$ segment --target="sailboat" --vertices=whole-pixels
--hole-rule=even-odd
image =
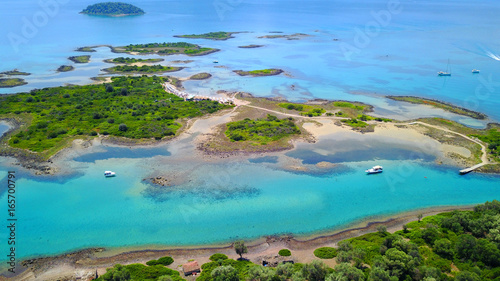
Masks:
[[[449,59],[448,61],[447,68],[446,72],[440,71],[439,73],[438,71],[438,76],[451,76],[451,72],[449,70]]]

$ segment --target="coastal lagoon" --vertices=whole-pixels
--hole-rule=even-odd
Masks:
[[[28,37],[22,34],[25,20],[30,21],[43,9],[35,0],[19,1],[8,0],[3,3],[9,13],[0,18],[5,35],[16,34],[25,39],[17,45],[5,40],[0,41],[0,55],[3,71],[15,68],[32,73],[26,86],[0,90],[4,94],[66,84],[88,84],[91,77],[101,74],[100,69],[111,66],[101,60],[124,55],[111,53],[108,48],[97,48],[89,64],[75,65],[76,71],[56,73],[57,66],[68,64],[67,57],[82,54],[74,51],[77,47],[105,44],[117,46],[137,43],[185,41],[222,50],[204,57],[168,56],[162,65],[174,60],[194,59],[185,69],[171,75],[185,77],[201,72],[210,72],[213,76],[210,80],[184,82],[187,92],[214,96],[217,90],[245,91],[258,96],[280,96],[296,101],[317,98],[360,101],[375,105],[375,114],[404,119],[425,116],[441,116],[477,127],[483,127],[487,121],[500,121],[499,105],[500,43],[494,35],[500,32],[499,1],[487,0],[479,4],[468,1],[454,1],[443,3],[401,1],[402,11],[391,14],[389,22],[361,46],[356,44],[356,34],[374,20],[373,14],[387,9],[387,1],[243,1],[220,1],[227,8],[221,10],[211,1],[193,3],[173,1],[129,1],[147,11],[145,16],[118,18],[95,17],[77,14],[90,3],[82,0],[59,1],[58,9]],[[72,172],[51,176],[35,176],[16,165],[12,158],[0,158],[0,201],[6,202],[6,171],[15,170],[17,178],[17,256],[21,258],[55,254],[90,247],[192,246],[231,242],[237,239],[252,239],[275,234],[292,234],[304,237],[340,229],[369,218],[378,218],[430,207],[471,205],[500,198],[499,177],[479,174],[458,175],[458,167],[435,165],[433,155],[424,154],[413,157],[411,145],[392,150],[382,141],[373,144],[380,149],[361,154],[351,150],[339,151],[338,147],[347,143],[324,142],[318,150],[301,144],[287,156],[309,165],[328,160],[339,165],[322,171],[290,171],[277,164],[275,157],[257,160],[229,159],[222,161],[203,161],[182,148],[190,138],[153,148],[97,147],[64,161],[66,169]],[[384,95],[414,95],[446,101],[488,114],[491,119],[483,122],[433,109],[386,100]],[[174,35],[220,31],[249,31],[226,41],[173,38]],[[231,71],[271,68],[283,68],[289,75],[253,78],[239,76]],[[171,187],[155,187],[143,180],[160,173],[177,174],[182,181]],[[310,34],[298,40],[256,38],[272,31]],[[382,175],[366,176],[364,170],[379,163],[387,170]],[[348,57],[342,43],[353,45],[360,51]],[[447,68],[450,59],[452,77],[438,77],[436,73]],[[118,176],[114,178],[103,178],[104,170],[114,170]],[[237,46],[262,43],[262,48],[242,49]],[[482,69],[479,75],[471,74],[473,68]],[[6,215],[6,203],[0,209]]]

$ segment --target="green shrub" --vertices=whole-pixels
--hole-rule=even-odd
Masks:
[[[314,255],[319,258],[324,259],[331,259],[337,256],[337,251],[335,248],[329,247],[321,247],[323,248],[319,248],[314,251]]]
[[[163,265],[167,266],[173,263],[174,261],[174,259],[173,258],[169,256],[164,256],[166,257],[163,257],[159,259],[158,258],[158,263]]]
[[[291,251],[287,249],[282,249],[277,253],[281,256],[291,256]]]
[[[228,259],[227,255],[221,254],[222,253],[217,253],[210,256],[209,260],[210,259],[212,261],[224,260]]]

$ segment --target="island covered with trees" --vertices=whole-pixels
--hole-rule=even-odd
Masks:
[[[114,16],[112,17],[123,16],[142,15],[146,13],[141,9],[133,5],[125,3],[119,2],[103,2],[92,5],[88,6],[88,7],[80,12],[82,14],[92,15],[107,16]]]
[[[215,112],[232,106],[208,100],[196,101],[187,101],[164,90],[161,83],[166,82],[169,78],[153,76],[142,76],[140,77],[112,77],[112,83],[94,85],[47,88],[20,94],[0,96],[0,119],[13,119],[23,124],[3,138],[3,142],[8,141],[9,148],[3,147],[0,153],[5,154],[19,153],[11,149],[27,150],[40,153],[46,159],[69,144],[73,139],[103,135],[107,135],[132,139],[159,139],[174,136],[182,125],[176,120],[184,118],[191,118]]]
[[[19,71],[18,69],[8,71],[0,72],[0,75],[15,76],[28,76],[32,74],[23,71]]]
[[[117,58],[104,60],[104,62],[111,63],[122,64],[126,64],[145,63],[155,63],[160,62],[165,60],[163,59],[142,59],[126,57],[119,57]]]
[[[256,70],[250,71],[236,70],[232,71],[234,72],[241,76],[252,76],[256,77],[261,76],[269,76],[278,75],[284,72],[283,70],[279,69],[264,69],[262,70]]]
[[[219,40],[226,40],[231,38],[235,38],[231,35],[238,33],[239,32],[225,32],[222,31],[218,32],[212,32],[201,34],[181,35],[176,35],[173,37],[183,38],[200,39]]]
[[[74,70],[74,67],[70,65],[64,65],[60,66],[57,70],[59,72],[68,72]]]
[[[68,58],[70,60],[74,62],[75,63],[88,63],[90,61],[90,57],[92,56],[86,55],[81,55],[79,56],[72,56]]]
[[[144,65],[140,66],[134,65],[120,65],[109,68],[103,69],[103,71],[113,74],[153,74],[179,71],[184,68],[180,67],[175,67],[159,65]]]
[[[113,47],[112,50],[117,53],[142,54],[152,54],[167,55],[184,54],[190,56],[200,56],[205,55],[219,51],[219,49],[204,47],[200,47],[199,45],[183,42],[177,42],[173,43],[159,43],[137,44],[131,44],[127,46],[117,47]]]

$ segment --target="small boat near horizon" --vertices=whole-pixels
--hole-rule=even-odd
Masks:
[[[448,69],[450,68],[449,65],[449,59],[448,61],[447,68],[445,72],[444,71],[440,71],[438,72],[438,76],[451,76],[451,71]]]
[[[474,74],[480,73],[480,70],[476,69],[473,69],[472,72]]]
[[[115,177],[116,175],[116,173],[111,171],[105,171],[104,174],[105,177]]]
[[[368,174],[375,174],[383,172],[383,167],[378,165],[372,168],[365,171]]]

